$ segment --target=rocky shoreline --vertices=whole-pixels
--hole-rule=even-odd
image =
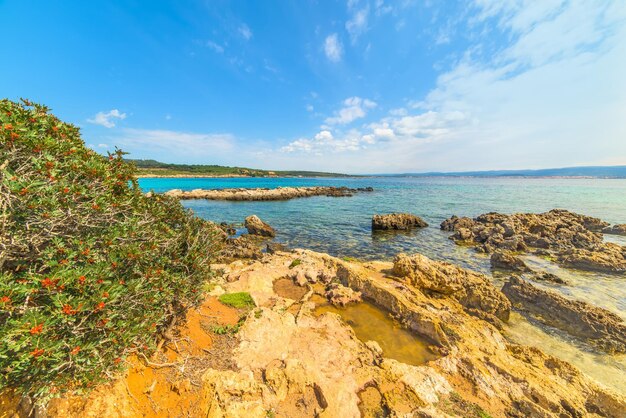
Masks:
[[[219,416],[260,416],[268,410],[283,413],[278,416],[404,416],[437,417],[441,416],[494,417],[622,416],[626,408],[624,397],[602,388],[569,364],[533,348],[510,343],[498,329],[507,320],[511,307],[507,298],[482,275],[418,255],[400,255],[392,262],[348,262],[328,255],[305,250],[276,251],[250,263],[241,261],[215,266],[223,272],[224,282],[215,292],[250,292],[261,312],[248,319],[239,334],[240,346],[233,352],[238,369],[206,372],[202,386],[211,394],[206,408]],[[385,357],[378,343],[358,340],[349,326],[334,315],[313,316],[313,293],[332,299],[344,287],[356,303],[361,297],[389,312],[409,329],[429,341],[436,358],[422,365],[412,366]],[[273,282],[287,278],[309,290],[294,300],[275,294]],[[296,399],[306,400],[293,410]]]
[[[181,199],[201,199],[214,200],[237,201],[266,201],[287,200],[297,198],[302,198],[316,196],[343,197],[348,197],[360,192],[373,192],[373,187],[358,188],[313,186],[315,187],[279,187],[274,189],[264,188],[244,188],[222,189],[197,189],[190,191],[184,191],[180,189],[174,189],[165,193],[165,195]]]
[[[148,362],[145,368],[178,367],[171,373],[162,372],[156,391],[170,403],[175,399],[192,402],[195,414],[212,417],[310,417],[377,417],[381,416],[424,417],[623,417],[626,413],[626,397],[600,385],[567,362],[546,354],[539,348],[513,343],[505,333],[513,310],[529,315],[609,354],[626,352],[626,323],[616,314],[584,302],[575,301],[532,285],[526,278],[558,283],[559,278],[533,271],[517,255],[526,252],[538,253],[562,263],[564,255],[581,249],[595,254],[605,248],[599,232],[608,227],[602,221],[565,211],[552,211],[545,214],[504,215],[487,213],[474,219],[454,217],[443,222],[440,228],[453,232],[452,239],[491,254],[491,267],[508,275],[501,291],[487,275],[418,254],[399,254],[391,261],[358,262],[303,249],[289,249],[270,240],[277,231],[254,215],[247,217],[244,224],[249,233],[232,238],[233,227],[223,224],[224,248],[220,262],[211,267],[217,274],[205,306],[212,305],[220,295],[249,294],[256,307],[226,325],[235,328],[226,351],[206,350],[192,355],[181,353],[175,341],[160,364]],[[317,312],[323,302],[342,307],[368,304],[384,311],[395,322],[421,340],[432,354],[415,365],[390,358],[377,340],[359,340],[352,323],[335,314]],[[147,381],[144,393],[129,396],[123,388],[123,379],[110,384],[114,390],[96,390],[88,398],[70,401],[74,412],[68,413],[66,398],[52,403],[51,411],[63,411],[63,416],[137,416],[128,407],[147,398],[153,406],[162,401],[149,397],[156,385]],[[406,213],[373,218],[387,229],[423,227],[420,219]],[[217,338],[206,328],[189,331],[189,324],[183,334],[211,340]],[[195,363],[213,365],[194,371],[195,381],[190,381],[182,370]],[[210,310],[199,314],[211,319],[215,314]],[[199,316],[191,310],[191,319]]]

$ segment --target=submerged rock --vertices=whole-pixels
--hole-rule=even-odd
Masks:
[[[491,268],[497,270],[503,270],[517,272],[529,272],[530,268],[519,258],[512,254],[508,252],[500,251],[495,251],[491,256],[490,260]]]
[[[626,353],[626,325],[621,317],[605,309],[593,306],[585,302],[569,300],[555,293],[539,289],[519,277],[511,277],[503,287],[502,291],[515,305],[521,305],[523,309],[537,316],[540,321],[565,331],[572,335],[585,339],[599,348],[610,353]]]
[[[264,222],[258,217],[255,215],[251,215],[247,217],[246,216],[244,225],[250,235],[257,235],[269,237],[275,237],[276,233],[274,229],[268,224]]]
[[[481,274],[470,271],[446,262],[433,261],[420,254],[409,256],[401,253],[394,258],[393,272],[398,276],[407,278],[409,283],[417,289],[433,292],[452,297],[465,307],[471,309],[475,309],[494,316],[504,321],[508,320],[511,306],[507,298],[491,284],[488,278]]]
[[[415,227],[420,228],[429,226],[426,222],[419,217],[415,215],[404,213],[391,213],[393,214],[378,215],[374,215],[372,219],[372,230],[407,230]]]
[[[618,273],[626,272],[626,249],[615,244],[604,243],[601,231],[607,228],[609,224],[599,219],[559,209],[555,209],[548,212],[539,214],[520,213],[511,215],[500,214],[494,212],[483,214],[473,219],[454,216],[442,222],[440,229],[453,232],[451,239],[461,243],[469,243],[475,245],[482,252],[492,253],[497,250],[514,251],[534,251],[553,255],[561,264],[585,270]]]

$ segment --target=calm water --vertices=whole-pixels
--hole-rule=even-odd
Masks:
[[[199,200],[182,202],[198,215],[216,222],[241,223],[247,215],[255,214],[273,226],[278,232],[276,240],[294,248],[301,247],[324,252],[341,257],[347,256],[363,259],[390,259],[399,252],[418,252],[434,259],[453,262],[490,275],[488,258],[468,248],[458,246],[448,239],[449,234],[439,230],[440,222],[453,215],[474,216],[491,211],[506,213],[525,212],[539,212],[560,208],[598,217],[611,223],[626,223],[626,180],[599,179],[429,178],[368,178],[324,179],[294,178],[285,179],[265,178],[243,178],[239,179],[140,179],[141,188],[162,192],[176,188],[186,190],[201,188],[316,186],[374,187],[374,193],[358,193],[352,197],[334,198],[324,196],[275,202],[226,202]],[[626,394],[626,357],[599,354],[558,332],[529,321],[518,315],[508,327],[509,337],[515,341],[538,346],[548,353],[570,361],[600,382]],[[581,299],[613,311],[626,318],[626,277],[587,273],[559,268],[542,260],[531,258],[526,261],[537,269],[550,271],[568,280],[570,285],[540,285],[572,298]],[[371,233],[371,215],[390,212],[409,212],[420,216],[431,225],[427,228],[407,233]],[[606,237],[625,246],[625,238]],[[503,279],[496,277],[494,281],[499,287]],[[563,347],[572,348],[564,352]]]

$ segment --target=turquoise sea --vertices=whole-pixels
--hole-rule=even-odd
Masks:
[[[145,191],[163,192],[174,189],[257,187],[318,186],[374,187],[374,192],[358,193],[351,197],[336,198],[323,196],[272,202],[232,202],[197,200],[183,201],[183,205],[193,210],[198,216],[214,221],[241,224],[246,216],[255,214],[273,226],[278,232],[276,240],[294,248],[306,248],[341,257],[353,257],[361,259],[390,259],[399,252],[419,252],[433,259],[452,262],[488,274],[499,287],[505,278],[491,275],[488,258],[469,248],[458,246],[448,239],[448,233],[440,231],[439,224],[452,215],[472,217],[490,211],[506,213],[525,212],[543,212],[557,207],[600,218],[611,223],[626,223],[626,179],[488,178],[358,177],[353,178],[145,178],[138,181]],[[514,341],[538,346],[547,352],[571,362],[600,382],[626,394],[626,357],[604,355],[558,331],[515,315],[507,329],[509,337]],[[566,270],[537,258],[528,257],[527,262],[535,268],[557,273],[570,282],[568,286],[537,284],[571,298],[580,299],[611,310],[626,318],[626,277]],[[371,233],[371,215],[391,212],[408,212],[420,216],[429,223],[429,227],[406,233]],[[606,238],[626,246],[626,238],[610,236]]]

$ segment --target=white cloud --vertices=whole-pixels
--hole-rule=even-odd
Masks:
[[[314,110],[314,106],[310,104],[307,104],[306,106],[306,110],[309,112],[313,112]]]
[[[312,154],[318,156],[323,156],[329,153],[354,152],[362,149],[372,142],[370,137],[362,135],[357,129],[351,129],[339,138],[336,138],[329,130],[323,130],[319,132],[311,139],[301,138],[288,144],[279,150],[283,153],[287,153]]]
[[[103,143],[99,143],[97,146],[100,148],[106,148],[110,147],[108,145]]]
[[[98,112],[92,119],[88,119],[87,122],[94,124],[103,126],[107,128],[112,128],[116,126],[114,120],[117,119],[122,120],[126,118],[126,114],[121,112],[117,109],[113,109],[107,112]]]
[[[364,8],[357,10],[352,13],[351,19],[346,22],[345,27],[350,35],[353,45],[357,41],[358,37],[367,31],[368,18],[369,12],[369,6],[364,7]]]
[[[626,125],[621,122],[626,108],[626,77],[626,3],[617,1],[601,2],[565,2],[557,1],[535,2],[509,2],[478,0],[475,6],[476,17],[467,39],[471,41],[464,57],[438,77],[437,84],[426,95],[407,101],[409,107],[390,110],[388,116],[368,125],[363,131],[333,132],[333,139],[325,141],[304,138],[287,146],[290,159],[283,164],[318,170],[341,170],[347,172],[393,172],[555,167],[560,166],[626,163]],[[333,127],[364,117],[363,113],[345,103],[345,107],[325,122]],[[502,31],[498,37],[506,42],[491,53],[475,53],[489,50],[487,44],[493,37],[485,29]]]
[[[238,31],[241,36],[246,40],[250,40],[253,36],[253,34],[249,27],[245,24],[243,24],[239,26]]]
[[[208,133],[210,134],[184,132],[165,130],[133,129],[123,129],[120,135],[107,138],[108,142],[128,152],[132,155],[137,155],[143,158],[153,158],[158,159],[165,155],[170,159],[188,159],[191,152],[195,158],[202,157],[224,156],[231,153],[235,147],[235,137],[230,134],[224,134]]]
[[[339,125],[347,124],[357,119],[365,117],[367,110],[376,107],[376,103],[370,100],[357,97],[352,97],[344,100],[343,104],[344,106],[339,110],[335,112],[333,117],[330,117],[325,120],[326,124],[332,125],[341,124]]]
[[[340,42],[337,34],[334,33],[326,37],[324,44],[324,51],[328,59],[333,62],[337,62],[341,60],[343,53],[343,48],[341,42]]]
[[[205,45],[217,53],[221,54],[224,53],[224,47],[221,45],[213,41],[209,40],[210,41],[206,41]]]

